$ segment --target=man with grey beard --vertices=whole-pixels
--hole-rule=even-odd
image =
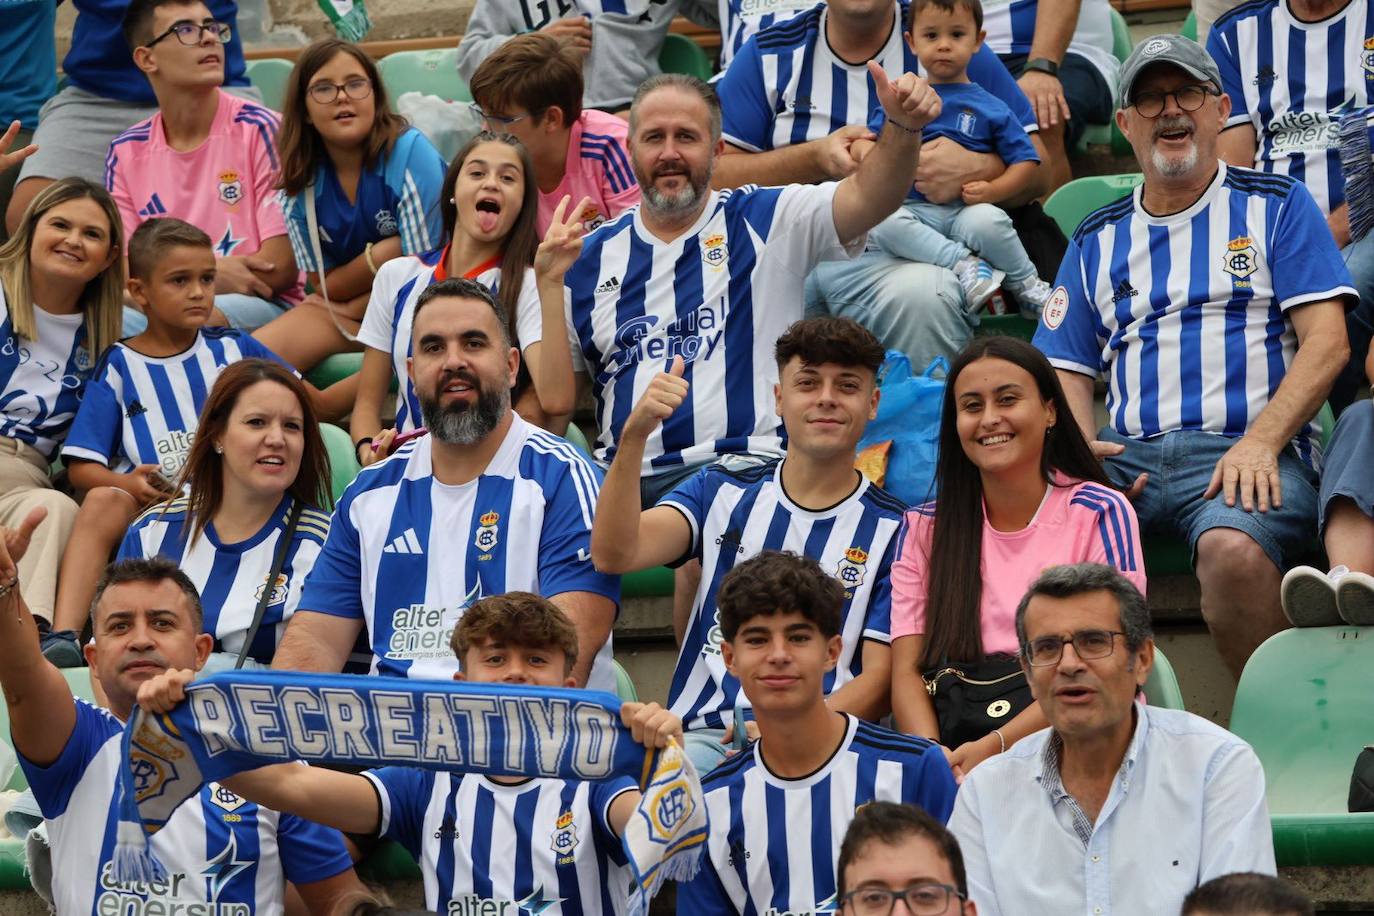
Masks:
[[[1090,214],[1075,231],[1034,341],[1056,367],[1076,419],[1113,478],[1129,489],[1143,531],[1184,539],[1191,549],[1201,590],[1201,608],[1224,662],[1236,678],[1257,645],[1287,625],[1279,600],[1281,574],[1311,551],[1316,536],[1319,430],[1312,422],[1348,355],[1343,306],[1356,295],[1349,275],[1313,196],[1295,178],[1230,166],[1218,160],[1218,135],[1232,110],[1215,63],[1195,42],[1175,34],[1145,39],[1123,65],[1116,118],[1143,169],[1144,183],[1133,195]],[[1106,376],[1109,425],[1098,434],[1094,418],[1094,382]]]
[[[482,283],[455,277],[430,286],[416,299],[408,370],[429,434],[402,444],[391,457],[365,468],[345,491],[335,509],[328,536],[273,660],[274,669],[340,671],[361,631],[366,630],[372,654],[372,674],[414,678],[452,678],[458,663],[449,647],[454,628],[466,608],[481,597],[513,591],[535,592],[558,606],[577,626],[580,652],[572,673],[580,685],[614,691],[610,633],[619,596],[618,579],[597,572],[590,561],[590,532],[601,472],[566,440],[530,425],[511,410],[510,393],[521,357],[511,341],[505,312]]]

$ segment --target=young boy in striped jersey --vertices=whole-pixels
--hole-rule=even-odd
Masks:
[[[224,784],[245,797],[351,833],[374,834],[401,843],[421,864],[427,909],[456,916],[525,912],[547,916],[617,916],[625,911],[631,876],[619,837],[642,797],[633,780],[625,776],[599,782],[487,776],[479,773],[437,772],[407,767],[384,767],[360,775],[282,763],[235,775]],[[464,612],[450,643],[461,667],[454,680],[550,687],[575,687],[572,671],[579,651],[577,633],[570,619],[548,600],[527,592],[512,592],[479,600]],[[647,748],[666,748],[669,736],[681,743],[681,720],[656,704],[623,703],[622,720]],[[141,704],[162,712],[180,700],[193,672],[174,670],[140,693]]]
[[[721,618],[721,657],[749,697],[760,732],[759,740],[702,779],[711,831],[701,873],[678,891],[679,915],[743,913],[805,916],[837,910],[835,872],[842,839],[856,810],[874,800],[916,804],[943,824],[954,806],[955,780],[939,747],[926,739],[898,734],[827,707],[822,687],[826,673],[833,669],[841,654],[840,614],[845,588],[813,559],[769,550],[736,566],[722,582],[718,595]]]
[[[548,232],[558,203],[566,196],[573,205],[585,198],[590,202],[577,217],[584,231],[590,231],[640,200],[640,192],[627,151],[628,122],[610,113],[583,107],[583,78],[581,64],[574,53],[552,36],[533,31],[510,39],[484,60],[473,74],[470,87],[474,103],[491,131],[512,133],[530,151],[538,193],[538,233],[541,238]]]
[[[773,347],[780,380],[774,387],[775,408],[788,437],[787,458],[740,470],[712,465],[691,476],[649,510],[639,513],[639,466],[646,439],[680,408],[690,389],[679,365],[655,379],[626,422],[619,447],[602,488],[592,531],[592,557],[600,570],[624,572],[699,558],[705,571],[692,601],[673,622],[681,649],[669,694],[669,707],[683,719],[687,731],[686,750],[703,775],[725,758],[733,712],[750,706],[737,678],[727,671],[720,650],[722,625],[716,590],[735,564],[766,549],[791,550],[812,556],[844,584],[840,629],[843,639],[836,666],[824,678],[823,688],[831,708],[874,720],[887,711],[889,659],[890,569],[905,506],[854,470],[855,448],[878,404],[876,373],[885,351],[873,334],[851,319],[827,318],[803,319],[791,325]]]

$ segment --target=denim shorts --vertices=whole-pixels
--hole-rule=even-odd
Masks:
[[[1374,467],[1371,463],[1371,452],[1374,448],[1374,404],[1366,400],[1360,400],[1350,405],[1339,417],[1325,455],[1320,491],[1320,528],[1324,534],[1326,518],[1332,500],[1339,497],[1349,498],[1366,516],[1374,516]]]
[[[1278,456],[1283,505],[1265,512],[1244,510],[1238,500],[1236,507],[1227,506],[1221,493],[1209,500],[1203,499],[1217,462],[1237,440],[1216,434],[1190,430],[1169,432],[1146,440],[1127,438],[1109,428],[1098,433],[1101,440],[1126,445],[1123,454],[1107,458],[1104,463],[1110,478],[1120,486],[1128,486],[1141,472],[1150,474],[1144,490],[1133,502],[1143,534],[1156,534],[1185,539],[1195,559],[1198,538],[1211,528],[1233,528],[1250,536],[1280,570],[1285,570],[1311,556],[1317,542],[1318,474],[1299,459],[1292,447],[1287,448]]]

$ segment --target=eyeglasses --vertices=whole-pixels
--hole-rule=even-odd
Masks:
[[[1152,119],[1157,117],[1163,112],[1168,98],[1172,98],[1182,111],[1189,112],[1198,110],[1209,96],[1219,96],[1221,92],[1210,87],[1198,84],[1182,86],[1172,92],[1144,91],[1134,97],[1132,105],[1142,117]]]
[[[485,112],[475,101],[468,105],[470,110],[479,118],[490,125],[504,129],[521,120],[531,117],[530,113],[513,117],[506,117]]]
[[[878,885],[866,886],[847,893],[840,900],[841,905],[847,904],[857,916],[889,916],[894,912],[896,900],[902,899],[912,916],[939,916],[948,912],[951,900],[962,900],[966,897],[952,886],[935,883],[912,884],[901,891]]]
[[[373,85],[370,79],[360,77],[350,79],[341,85],[329,82],[319,82],[310,86],[307,91],[311,99],[321,105],[328,105],[334,103],[341,92],[349,99],[357,101],[369,97],[373,91]]]
[[[1094,659],[1106,657],[1112,654],[1115,636],[1126,635],[1120,631],[1113,631],[1091,629],[1078,631],[1068,637],[1051,636],[1038,638],[1030,641],[1024,653],[1031,666],[1042,667],[1057,664],[1061,659],[1064,645],[1072,642],[1076,655],[1082,659]]]
[[[201,23],[184,20],[175,23],[165,31],[144,45],[144,47],[151,48],[170,35],[175,35],[181,44],[191,46],[199,44],[204,33],[208,32],[221,44],[227,44],[232,38],[232,27],[227,23],[211,20]]]

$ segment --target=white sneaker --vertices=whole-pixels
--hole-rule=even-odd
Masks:
[[[1005,277],[1005,273],[992,267],[987,261],[977,257],[967,257],[957,263],[954,271],[965,296],[965,307],[971,313],[978,311],[992,294],[1000,287]]]
[[[1348,624],[1356,626],[1374,626],[1374,577],[1361,572],[1348,571],[1336,582],[1336,598],[1340,617]]]
[[[1050,284],[1038,277],[1034,276],[1021,284],[1009,284],[1008,288],[1019,303],[1021,315],[1029,320],[1038,321],[1043,310],[1045,304],[1053,290]]]
[[[1343,619],[1338,606],[1336,584],[1348,571],[1342,565],[1326,573],[1309,566],[1296,566],[1284,575],[1281,585],[1281,600],[1283,611],[1291,623],[1297,627],[1311,627],[1340,625]]]

